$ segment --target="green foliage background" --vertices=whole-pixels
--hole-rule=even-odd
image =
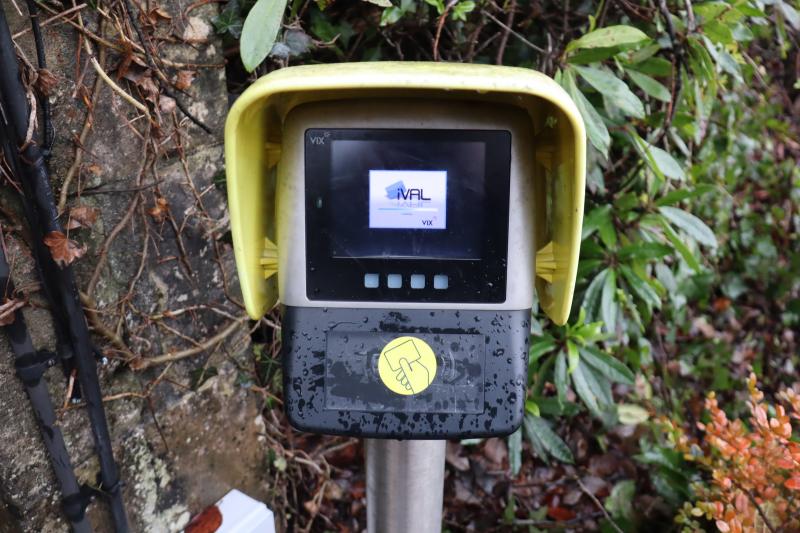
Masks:
[[[798,38],[800,19],[797,2],[777,0],[576,2],[456,0],[291,1],[284,9],[285,0],[230,0],[214,24],[232,45],[240,44],[241,67],[230,67],[245,86],[259,74],[293,63],[398,60],[439,60],[504,64],[540,70],[555,78],[575,100],[586,123],[590,145],[588,185],[579,281],[570,325],[557,328],[541,317],[533,323],[527,416],[522,430],[508,439],[513,474],[520,470],[523,435],[541,460],[573,463],[575,454],[561,436],[574,420],[588,420],[600,449],[613,445],[610,432],[621,425],[637,426],[639,464],[648,471],[652,489],[675,507],[691,497],[689,482],[700,478],[661,436],[661,416],[683,423],[691,430],[702,416],[701,399],[712,388],[734,401],[749,367],[755,368],[768,392],[797,382],[797,333],[800,329],[800,182],[798,133],[800,109]],[[630,506],[621,504],[635,490],[630,479],[617,484],[605,504],[615,522],[628,531],[641,520]]]

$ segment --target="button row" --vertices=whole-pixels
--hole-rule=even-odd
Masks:
[[[388,274],[386,277],[386,287],[392,289],[399,289],[403,287],[403,276],[400,274]],[[364,287],[373,289],[380,287],[380,274],[374,273],[368,273],[364,275]],[[448,275],[438,274],[433,276],[433,288],[439,290],[446,290],[449,286],[449,280]],[[426,277],[422,274],[411,274],[409,286],[413,289],[424,289],[426,285]]]

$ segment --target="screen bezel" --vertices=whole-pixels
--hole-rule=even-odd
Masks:
[[[501,303],[506,300],[511,144],[511,133],[506,129],[488,130],[422,129],[310,128],[304,131],[306,268],[306,291],[309,301],[382,301],[465,303]],[[405,258],[392,257],[348,258],[331,256],[328,198],[330,193],[331,149],[334,140],[406,141],[410,139],[426,142],[482,142],[486,145],[483,249],[479,259]],[[403,275],[403,288],[387,289],[385,277],[389,272]],[[424,289],[410,289],[409,279],[412,274],[424,274],[428,281]],[[450,280],[447,290],[434,289],[432,279],[435,274],[446,274]],[[381,280],[378,288],[364,288],[365,273],[379,273]]]

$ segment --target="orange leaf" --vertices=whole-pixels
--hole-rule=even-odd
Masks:
[[[787,480],[784,484],[785,487],[791,490],[800,490],[800,475],[795,475]]]
[[[553,519],[559,521],[565,521],[573,519],[577,515],[572,511],[563,507],[548,507],[547,514]]]
[[[222,524],[223,518],[219,509],[215,504],[207,508],[193,519],[185,529],[185,533],[214,533]]]
[[[156,205],[152,208],[148,210],[148,214],[149,214],[158,222],[162,222],[167,214],[168,212],[169,202],[164,198],[160,196],[156,198]]]
[[[87,249],[85,246],[81,247],[78,243],[70,239],[63,233],[59,231],[51,231],[44,238],[44,242],[48,247],[55,262],[59,265],[63,267],[72,263],[77,259],[84,255]]]

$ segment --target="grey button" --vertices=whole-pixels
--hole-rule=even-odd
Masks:
[[[389,274],[387,277],[387,287],[393,289],[397,289],[402,287],[402,275],[398,274]]]
[[[421,274],[414,274],[410,276],[410,285],[412,289],[421,289],[425,288],[425,276]]]
[[[433,283],[435,289],[443,290],[448,288],[449,284],[449,280],[447,275],[443,275],[439,274],[434,276]]]
[[[379,274],[375,273],[368,273],[364,275],[364,288],[379,288]]]

